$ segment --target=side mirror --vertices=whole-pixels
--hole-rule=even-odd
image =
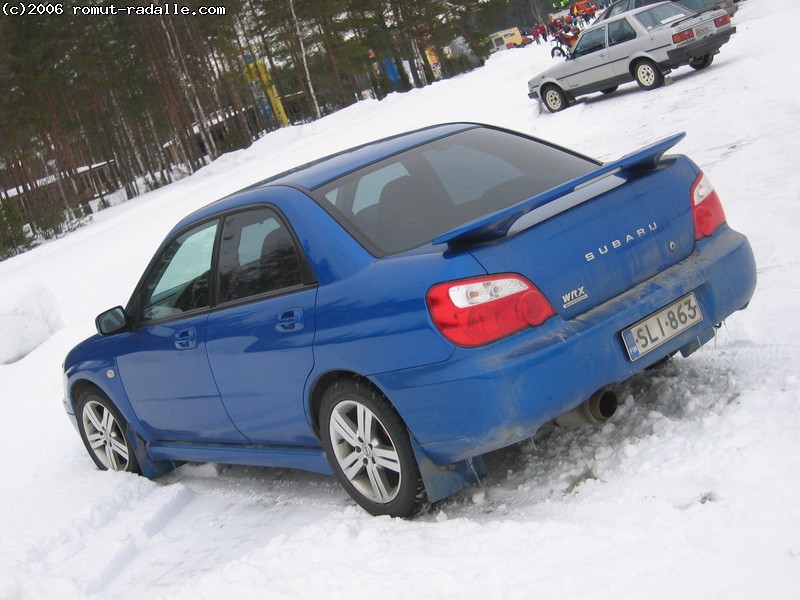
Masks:
[[[129,323],[128,317],[124,309],[120,305],[104,312],[97,316],[95,322],[96,328],[99,334],[106,336],[114,334],[126,329]]]

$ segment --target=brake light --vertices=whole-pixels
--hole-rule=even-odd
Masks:
[[[481,346],[495,341],[531,326],[538,326],[556,314],[550,303],[540,291],[525,278],[514,274],[503,274],[480,277],[434,285],[427,293],[426,300],[432,320],[444,337],[456,345],[468,347]]]
[[[726,15],[719,17],[714,20],[714,23],[717,28],[727,25],[731,22],[730,16],[726,14]]]
[[[717,194],[709,180],[704,174],[700,173],[694,183],[691,190],[693,214],[696,240],[711,236],[717,228],[726,221],[725,214]]]
[[[692,29],[688,29],[681,32],[673,34],[672,38],[674,45],[679,43],[690,39],[694,37],[694,32]]]

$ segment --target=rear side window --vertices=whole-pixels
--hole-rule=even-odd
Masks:
[[[626,19],[622,19],[608,24],[609,47],[632,40],[636,38],[636,32]]]
[[[435,238],[471,221],[504,209],[594,169],[598,164],[589,159],[543,142],[505,131],[481,127],[458,133],[414,148],[328,183],[315,191],[315,195],[349,231],[376,255],[385,255],[406,251],[429,243]]]
[[[278,215],[271,208],[261,208],[232,214],[225,218],[219,252],[218,285],[220,303],[234,301],[303,284],[300,255],[290,232]]]

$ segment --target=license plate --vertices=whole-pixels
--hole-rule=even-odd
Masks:
[[[676,301],[654,313],[622,332],[622,336],[630,359],[634,361],[663,344],[691,326],[703,320],[702,314],[694,294],[690,293]]]
[[[709,23],[709,25],[702,25],[694,28],[695,37],[699,37],[704,36],[712,31],[712,27]]]

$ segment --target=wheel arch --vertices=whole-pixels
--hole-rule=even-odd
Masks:
[[[549,86],[553,86],[557,87],[570,99],[570,95],[569,93],[558,79],[552,77],[548,77],[539,84],[539,90],[540,98],[544,89]]]
[[[78,379],[72,382],[68,396],[74,414],[77,414],[77,398],[88,391],[95,391],[109,397],[109,395],[95,383],[87,379]]]
[[[405,421],[386,393],[374,382],[367,377],[353,371],[347,370],[332,370],[318,377],[311,388],[309,396],[308,414],[313,432],[320,440],[320,428],[319,417],[321,401],[326,391],[340,381],[347,380],[353,380],[362,383],[366,386],[372,387],[375,391],[383,396],[405,424]]]
[[[150,441],[143,433],[143,429],[135,413],[129,403],[118,377],[111,378],[106,375],[105,379],[100,377],[94,377],[92,373],[85,372],[68,379],[66,396],[73,413],[77,419],[77,400],[80,395],[88,391],[95,391],[106,397],[120,413],[127,422],[144,441]]]
[[[425,503],[433,503],[449,496],[462,488],[476,483],[485,472],[485,466],[481,456],[447,465],[439,465],[434,463],[419,443],[398,408],[376,382],[367,377],[351,371],[343,370],[335,370],[324,374],[315,381],[310,396],[310,414],[315,435],[321,440],[319,418],[322,399],[327,390],[341,381],[355,381],[381,395],[405,428],[408,436],[420,476],[424,485]]]
[[[628,72],[631,78],[635,81],[635,69],[637,64],[642,60],[647,60],[653,63],[657,69],[661,72],[662,76],[665,76],[669,71],[652,56],[644,52],[640,52],[630,57],[628,64]]]

